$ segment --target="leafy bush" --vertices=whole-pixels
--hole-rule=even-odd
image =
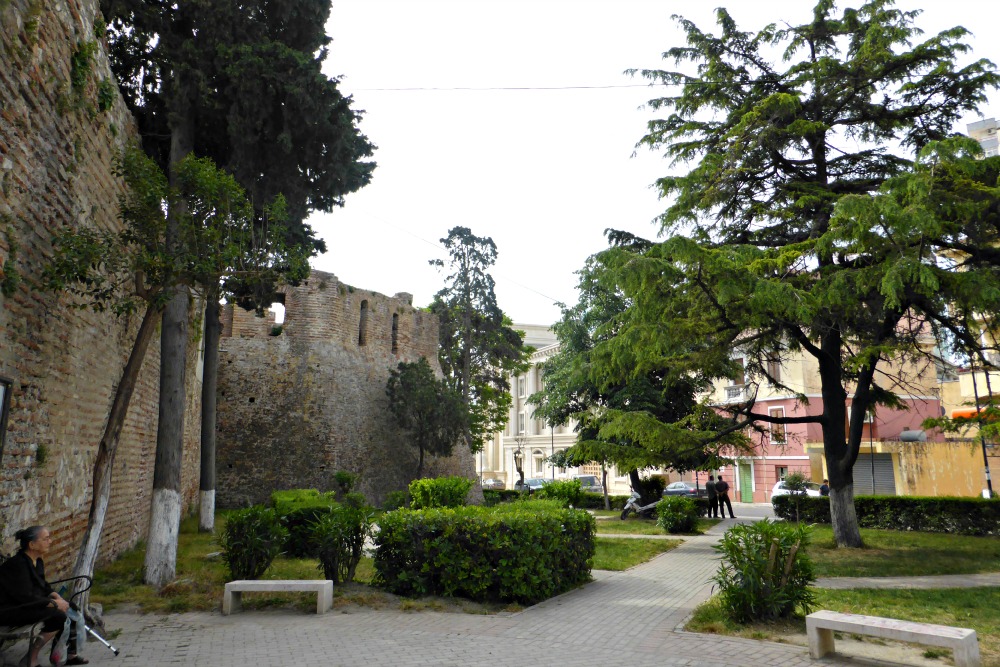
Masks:
[[[802,526],[764,520],[751,524],[740,524],[728,530],[715,548],[722,556],[720,567],[713,579],[719,586],[723,610],[732,622],[743,623],[787,617],[799,609],[803,613],[809,613],[815,598],[808,586],[815,580],[812,565],[805,553],[809,538],[809,528]]]
[[[334,475],[334,480],[337,485],[337,489],[335,493],[338,500],[352,492],[357,480],[357,475],[347,471],[339,470]]]
[[[582,489],[580,481],[576,479],[570,480],[554,480],[547,483],[535,494],[536,498],[543,499],[551,499],[560,500],[564,507],[578,507],[584,493]]]
[[[433,594],[464,597],[476,600],[495,600],[531,603],[550,597],[588,580],[594,551],[595,521],[586,511],[562,508],[559,501],[532,500],[503,504],[491,508],[477,507],[439,508],[424,510],[400,510],[382,515],[374,561],[376,583],[396,594],[417,596]]]
[[[288,556],[297,558],[308,557],[316,558],[318,554],[312,546],[310,536],[313,524],[338,506],[332,492],[322,494],[314,489],[297,489],[284,491],[274,491],[271,496],[272,503],[282,524],[288,530],[288,536],[283,549]]]
[[[711,506],[707,498],[703,497],[696,497],[692,499],[695,504],[697,510],[698,516],[705,517],[711,517],[712,511]]]
[[[392,511],[409,505],[410,499],[407,491],[396,490],[388,493],[385,500],[382,505],[382,509],[386,511]]]
[[[259,505],[233,512],[229,517],[220,538],[223,557],[233,580],[248,579],[258,579],[266,570],[274,559],[282,550],[288,536],[288,530],[280,523],[277,513],[272,509]]]
[[[867,496],[856,496],[854,500],[855,509],[860,527],[896,530],[912,530],[984,536],[989,535],[1000,535],[1000,501],[993,499],[957,497]],[[799,521],[806,523],[831,523],[829,497],[800,497],[798,505]],[[794,522],[796,511],[795,502],[788,496],[776,496],[772,500],[776,516]]]
[[[345,504],[331,508],[310,525],[309,543],[310,549],[320,560],[319,568],[326,578],[336,583],[353,581],[357,565],[362,557],[365,540],[371,536],[374,513],[370,507],[356,507]]]
[[[693,532],[695,528],[699,514],[699,508],[693,499],[681,496],[666,496],[656,505],[657,525],[671,534]]]
[[[649,502],[661,498],[666,485],[666,481],[664,477],[656,475],[640,478],[638,488],[633,489],[639,492],[642,499],[649,499]]]
[[[469,491],[474,484],[474,480],[458,476],[430,478],[417,479],[411,482],[409,488],[412,509],[423,509],[464,506]]]

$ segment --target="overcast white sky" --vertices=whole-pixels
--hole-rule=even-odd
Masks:
[[[361,129],[377,146],[377,168],[370,186],[347,197],[345,207],[309,220],[330,250],[312,261],[315,269],[332,272],[348,284],[388,294],[411,292],[416,306],[427,305],[444,280],[427,260],[446,256],[438,241],[455,225],[494,239],[500,256],[493,270],[500,307],[517,323],[552,324],[561,314],[554,302],[576,303],[576,272],[588,256],[607,247],[602,232],[610,226],[654,238],[659,231],[651,220],[665,208],[649,185],[669,170],[665,160],[644,150],[631,154],[653,112],[639,107],[666,89],[644,87],[543,90],[425,90],[455,88],[624,86],[644,83],[623,75],[626,68],[673,68],[660,54],[684,39],[670,15],[681,14],[705,30],[714,28],[714,7],[725,5],[743,30],[758,29],[769,22],[805,22],[814,3],[810,0],[739,0],[700,2],[625,0],[335,0],[327,31],[334,39],[327,62],[328,74],[343,76],[341,88],[365,114]],[[1000,65],[1000,3],[993,0],[900,0],[896,6],[906,10],[928,5],[916,24],[929,34],[960,24],[974,31],[972,58],[986,57]],[[992,92],[985,116],[1000,116],[1000,96]]]

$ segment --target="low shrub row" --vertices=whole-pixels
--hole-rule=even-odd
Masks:
[[[512,502],[523,496],[520,492],[512,490],[484,490],[483,493],[486,506],[494,506],[501,503]],[[582,492],[572,507],[583,509],[604,510],[604,494]],[[610,495],[609,499],[612,510],[620,512],[624,508],[629,496],[623,495]]]
[[[951,497],[877,496],[856,496],[854,500],[855,509],[860,527],[868,528],[951,533],[981,536],[990,535],[1000,535],[1000,500],[992,499]],[[795,521],[797,501],[799,521],[807,523],[831,523],[829,497],[809,497],[777,496],[772,501],[776,516],[788,520]]]
[[[376,583],[393,593],[410,596],[433,595],[460,596],[475,600],[533,603],[560,593],[588,580],[595,548],[595,520],[585,511],[563,508],[559,501],[532,500],[523,502],[499,504],[493,507],[466,507],[419,510],[396,510],[380,517],[374,561]]]

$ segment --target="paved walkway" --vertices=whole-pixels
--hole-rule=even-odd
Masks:
[[[250,611],[226,617],[217,612],[172,614],[168,616],[111,613],[106,616],[107,627],[122,629],[114,644],[123,650],[118,659],[97,643],[90,642],[85,653],[94,665],[138,666],[185,665],[220,667],[258,667],[319,664],[341,666],[391,665],[395,667],[451,666],[616,665],[661,667],[719,665],[803,667],[814,664],[804,647],[682,632],[679,627],[693,609],[711,595],[710,578],[717,568],[717,557],[711,546],[733,521],[727,519],[702,536],[685,538],[685,544],[627,572],[595,572],[593,583],[514,614],[482,616],[457,613],[380,611],[333,612],[322,616],[290,610]],[[839,654],[820,663],[844,665],[891,665],[896,663],[849,659]]]

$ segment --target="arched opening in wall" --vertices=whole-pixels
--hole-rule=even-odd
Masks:
[[[368,300],[362,300],[361,305],[358,342],[359,347],[367,344],[367,339],[368,317],[369,311]]]
[[[398,321],[399,317],[398,314],[393,314],[392,318],[391,341],[391,352],[394,354],[398,353]]]

